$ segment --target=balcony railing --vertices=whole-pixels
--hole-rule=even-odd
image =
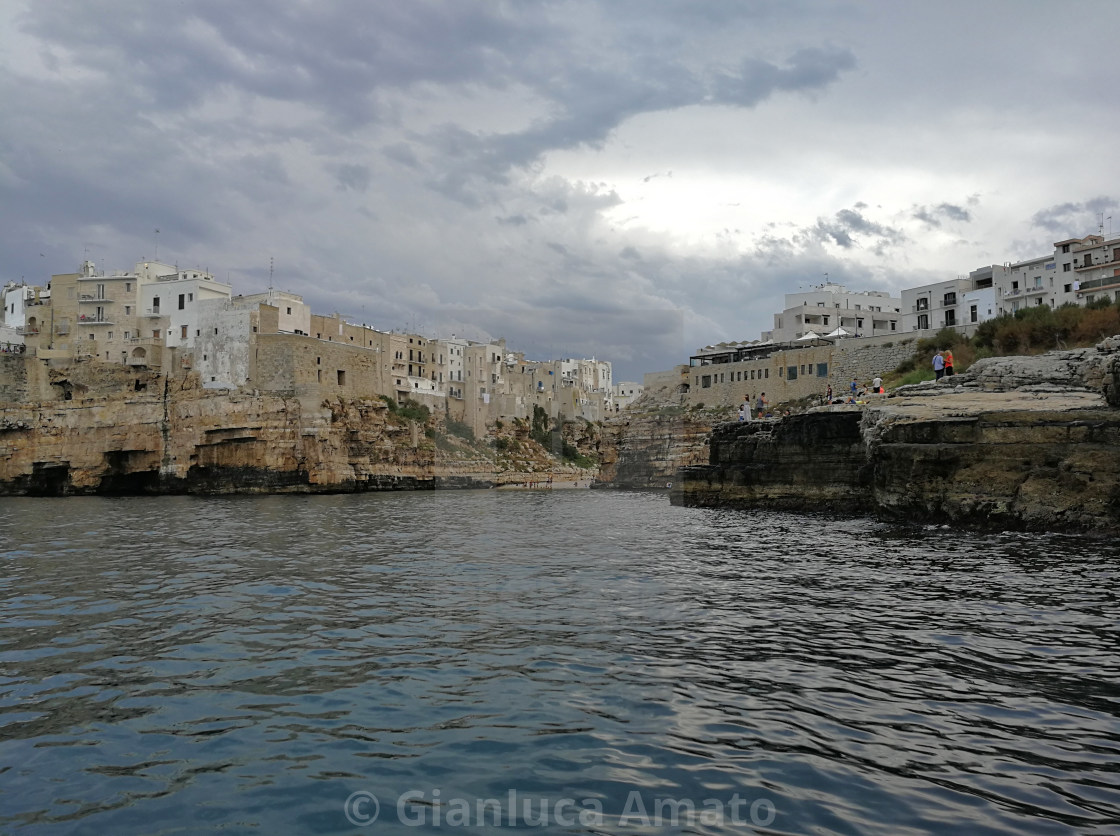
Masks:
[[[163,316],[159,308],[145,308],[145,316]]]
[[[113,324],[113,320],[104,315],[80,315],[78,318],[78,322],[82,324]]]
[[[1120,286],[1120,276],[1109,276],[1098,279],[1093,279],[1080,282],[1077,292],[1080,293],[1087,291]]]
[[[102,302],[106,303],[114,301],[114,300],[108,297],[91,294],[80,294],[78,300],[80,303],[97,302]]]

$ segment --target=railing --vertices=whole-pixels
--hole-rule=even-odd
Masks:
[[[150,316],[162,316],[159,308],[145,308],[145,315]]]
[[[113,324],[113,320],[104,315],[100,316],[96,315],[80,315],[78,318],[78,322],[85,324]]]
[[[1115,286],[1120,285],[1120,276],[1111,276],[1098,279],[1094,279],[1080,282],[1077,292],[1080,293],[1089,290],[1104,288],[1109,288]]]
[[[108,297],[91,294],[80,294],[78,298],[78,302],[111,302],[115,300]]]

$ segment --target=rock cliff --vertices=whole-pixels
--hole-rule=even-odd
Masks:
[[[197,493],[328,492],[451,487],[588,486],[595,471],[563,464],[534,442],[514,443],[509,454],[495,451],[486,440],[453,439],[442,432],[440,421],[411,420],[391,409],[383,399],[305,398],[214,391],[201,388],[195,376],[170,378],[143,370],[86,362],[53,369],[33,358],[18,358],[18,368],[5,369],[9,402],[0,405],[0,494],[59,495],[105,493]],[[572,443],[597,444],[582,427]]]
[[[599,476],[601,486],[634,489],[663,489],[672,482],[680,468],[705,462],[708,454],[708,438],[714,424],[724,419],[729,411],[686,410],[679,406],[640,404],[605,422],[602,435],[601,464]]]
[[[1095,348],[1027,358],[995,358],[978,362],[968,373],[941,383],[907,387],[863,407],[824,407],[774,423],[726,424],[713,430],[708,464],[684,468],[678,475],[672,501],[690,505],[775,508],[870,513],[905,519],[1027,529],[1111,532],[1120,530],[1120,370],[1119,341],[1114,338]]]

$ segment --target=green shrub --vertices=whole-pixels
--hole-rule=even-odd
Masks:
[[[475,434],[468,424],[447,417],[445,423],[445,427],[447,435],[455,436],[470,441],[475,440]]]

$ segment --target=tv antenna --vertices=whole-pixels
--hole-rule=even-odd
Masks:
[[[269,284],[269,291],[271,295],[273,288],[274,259],[274,258],[270,256]]]
[[[160,230],[157,227],[154,231],[154,253],[153,260],[158,261],[158,243]]]

